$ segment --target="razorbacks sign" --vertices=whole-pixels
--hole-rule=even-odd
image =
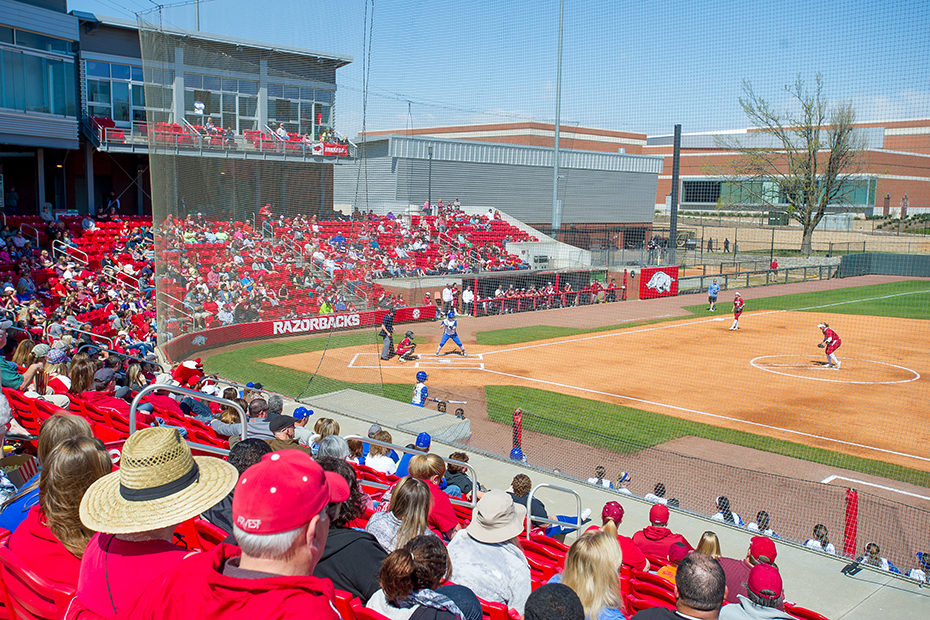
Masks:
[[[330,315],[310,318],[276,321],[272,322],[273,335],[292,333],[299,333],[333,329],[337,328],[358,327],[361,323],[360,316],[357,312],[353,314],[348,314]]]
[[[678,265],[670,266],[642,269],[640,276],[640,299],[643,299],[666,296],[675,296],[678,292]]]

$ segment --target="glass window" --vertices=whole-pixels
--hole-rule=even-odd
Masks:
[[[131,78],[133,81],[142,82],[144,81],[143,76],[143,71],[142,67],[130,66],[131,74]]]
[[[25,47],[46,51],[62,53],[66,54],[71,52],[71,43],[72,42],[22,30],[16,30],[15,36],[16,44]]]
[[[88,105],[88,112],[91,117],[108,118],[110,117],[110,110],[109,106],[104,107],[100,106]]]
[[[258,121],[253,119],[244,119],[240,116],[239,123],[239,131],[250,130],[256,130]]]
[[[314,89],[305,87],[300,87],[300,99],[308,101],[313,101],[314,94]]]
[[[192,74],[186,73],[184,76],[184,83],[186,88],[193,88],[198,89],[202,88],[203,76],[199,74]]]
[[[149,83],[165,85],[173,85],[174,79],[174,72],[171,70],[167,70],[148,68],[143,68],[143,72],[145,77],[145,81]]]
[[[708,203],[715,204],[719,200],[721,183],[720,181],[684,181],[682,189],[682,203]]]
[[[279,98],[283,96],[283,85],[279,84],[268,84],[267,89],[269,98]]]
[[[9,27],[4,26],[0,26],[0,43],[4,43],[12,45],[14,41],[13,38],[13,29]]]
[[[48,83],[46,75],[46,59],[36,56],[24,55],[24,67],[26,98],[26,111],[43,112],[48,113],[49,111],[47,87]]]
[[[3,81],[2,93],[3,97],[2,106],[22,111],[25,107],[25,81],[23,61],[24,53],[7,50],[0,50],[3,59],[0,77]]]
[[[316,119],[317,123],[321,125],[328,126],[331,124],[331,106],[316,104],[316,110],[318,118]]]
[[[238,80],[238,92],[242,94],[249,95],[258,95],[258,82],[249,80]]]
[[[129,80],[131,76],[130,68],[128,65],[112,64],[111,67],[111,77],[115,79]]]
[[[103,63],[92,61],[86,61],[86,75],[89,77],[100,77],[107,78],[110,76],[108,63]]]
[[[111,118],[115,121],[130,121],[130,111],[129,84],[125,82],[112,82],[112,109],[113,115]]]
[[[237,111],[237,95],[229,94],[222,94],[222,110],[224,114],[232,115],[235,116]]]
[[[132,105],[138,107],[145,107],[145,89],[143,85],[139,84],[132,84]]]
[[[220,91],[221,81],[219,77],[205,75],[203,78],[203,89],[211,91]]]
[[[148,85],[144,87],[144,100],[148,102],[148,106],[152,108],[168,108],[172,107],[172,95],[173,89],[169,87],[164,87],[156,85]]]
[[[240,116],[254,117],[257,116],[257,97],[241,96],[240,94],[239,99],[239,112]]]
[[[299,99],[299,88],[295,86],[291,86],[285,85],[283,88],[283,97],[289,99]]]
[[[214,114],[220,112],[220,97],[219,93],[214,93],[204,90],[198,90],[193,92],[194,96],[193,102],[196,106],[196,102],[202,102],[204,105],[203,112],[206,114]],[[196,110],[193,106],[187,110]]]
[[[76,102],[74,78],[74,64],[57,60],[48,60],[49,82],[51,90],[51,112],[55,114],[76,116]]]
[[[143,109],[133,109],[132,114],[132,118],[133,122],[146,122],[146,111]]]
[[[333,91],[329,90],[325,90],[315,89],[315,101],[322,103],[326,103],[331,105],[333,102]]]
[[[90,103],[99,103],[110,104],[110,81],[88,80],[87,83],[87,101]]]
[[[294,122],[298,120],[299,114],[299,104],[295,101],[291,101],[284,99],[277,99],[275,102],[275,113],[274,120],[281,122]]]
[[[224,78],[222,80],[222,90],[228,92],[238,92],[238,82],[236,79]]]

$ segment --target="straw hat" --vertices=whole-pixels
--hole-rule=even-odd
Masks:
[[[492,490],[484,494],[477,504],[474,518],[467,528],[468,534],[477,541],[492,544],[504,542],[513,538],[522,532],[527,511],[525,507],[519,504],[515,504],[511,496],[502,490]]]
[[[161,427],[142,429],[130,437],[123,447],[119,471],[107,475],[93,483],[84,495],[80,507],[80,517],[85,526],[99,532],[117,534],[149,531],[177,524],[195,516],[219,502],[233,489],[238,477],[237,468],[216,457],[193,457],[187,444],[176,429]]]

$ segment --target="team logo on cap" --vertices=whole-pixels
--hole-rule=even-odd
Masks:
[[[243,530],[255,530],[261,528],[261,519],[248,519],[241,515],[237,519],[237,525]]]

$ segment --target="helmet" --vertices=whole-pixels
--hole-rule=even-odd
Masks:
[[[414,332],[411,331],[407,331],[405,334],[406,337],[412,340],[413,338],[414,340]]]
[[[424,371],[421,371],[417,372],[416,377],[417,381],[423,381],[427,379],[428,378],[428,374]]]
[[[510,453],[510,459],[517,461],[522,461],[524,457],[522,449],[518,447],[514,447]]]

